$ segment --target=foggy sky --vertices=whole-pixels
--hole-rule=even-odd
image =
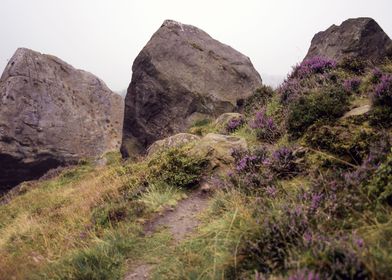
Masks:
[[[249,57],[266,82],[271,78],[285,76],[294,64],[302,60],[308,50],[312,37],[316,32],[324,30],[333,24],[339,24],[347,18],[364,16],[373,17],[390,37],[392,36],[392,0],[244,0],[240,1],[222,0],[196,0],[192,1],[180,0],[105,0],[0,0],[0,72],[18,47],[25,47],[41,52],[55,55],[77,68],[91,72],[104,80],[111,89],[117,91],[127,88],[131,78],[131,66],[136,56],[165,19],[171,19],[199,27],[216,39],[231,46]]]

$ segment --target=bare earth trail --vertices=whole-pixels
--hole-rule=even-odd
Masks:
[[[189,195],[189,197],[179,202],[175,209],[168,210],[145,225],[145,232],[147,236],[151,235],[159,230],[159,229],[164,228],[168,229],[172,235],[175,242],[174,246],[184,239],[195,230],[200,223],[198,216],[201,212],[207,208],[209,199],[209,196],[201,191],[195,191]],[[133,266],[127,273],[124,280],[143,280],[150,279],[150,273],[153,268],[153,264],[144,263],[140,263],[136,266]]]

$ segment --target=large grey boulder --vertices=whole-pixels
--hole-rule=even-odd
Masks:
[[[142,151],[155,141],[185,130],[196,121],[206,118],[215,118],[223,113],[235,110],[262,82],[260,76],[254,68],[249,58],[230,47],[217,41],[201,30],[195,27],[170,20],[166,20],[139,54],[133,64],[133,77],[126,96],[122,151],[125,156]]]
[[[83,158],[94,158],[108,151],[120,150],[123,115],[123,99],[118,95],[113,93],[100,79],[89,73],[75,68],[56,57],[42,54],[28,49],[21,48],[17,50],[3,72],[0,82],[0,192],[23,181],[40,177],[50,169],[62,165],[72,164]]]
[[[355,18],[346,20],[339,26],[333,25],[325,31],[317,33],[312,40],[310,48],[305,58],[305,60],[316,56],[321,56],[333,59],[338,61],[346,57],[353,58],[360,58],[376,62],[385,57],[388,52],[392,50],[392,44],[391,40],[378,24],[376,21],[370,18]]]

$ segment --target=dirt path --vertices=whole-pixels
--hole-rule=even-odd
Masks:
[[[179,202],[175,209],[165,211],[165,212],[145,225],[145,232],[147,236],[151,235],[155,232],[162,228],[168,228],[177,244],[184,239],[197,228],[200,222],[197,217],[208,205],[209,197],[200,191],[197,191],[189,195],[189,197]],[[149,275],[154,266],[146,263],[140,263],[129,271],[125,276],[125,280],[143,280],[150,279]]]

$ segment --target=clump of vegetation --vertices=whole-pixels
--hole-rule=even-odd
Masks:
[[[392,75],[383,73],[378,69],[374,69],[373,74],[372,81],[374,85],[373,90],[371,96],[373,106],[372,111],[371,120],[371,124],[384,127],[390,127],[392,118]]]
[[[242,117],[237,117],[239,118],[233,118],[228,121],[225,128],[228,133],[232,133],[236,131],[241,127],[244,125],[245,121]]]
[[[361,79],[356,77],[353,78],[349,79],[348,79],[344,81],[344,85],[343,85],[345,90],[350,93],[351,92],[359,93],[358,92],[361,84]]]
[[[333,121],[342,116],[348,109],[348,97],[342,88],[336,87],[328,87],[319,92],[317,91],[300,97],[289,105],[287,121],[287,129],[291,136],[295,138],[301,137],[308,127],[317,122]]]
[[[255,117],[251,120],[250,125],[250,127],[256,131],[257,138],[260,140],[263,140],[268,142],[271,143],[275,142],[280,136],[281,134],[279,129],[277,125],[272,117],[267,116],[265,108],[262,109],[256,112]]]
[[[266,105],[269,100],[273,97],[275,93],[271,87],[263,85],[263,86],[255,90],[255,92],[249,97],[245,100],[244,105],[244,110],[247,115],[251,114],[255,111],[259,110]]]
[[[339,121],[334,124],[315,124],[308,129],[304,137],[305,141],[311,148],[319,149],[338,156],[345,161],[355,164],[361,164],[363,160],[367,155],[371,146],[380,139],[381,135],[373,129],[362,123],[356,124],[351,120],[345,120],[343,121]]]
[[[207,159],[199,157],[195,155],[189,155],[187,152],[187,146],[182,148],[178,148],[170,149],[156,156],[149,161],[148,166],[150,172],[147,180],[163,182],[168,185],[179,188],[188,188],[194,186],[201,178],[205,168],[208,163]]]
[[[351,57],[346,57],[337,65],[341,68],[346,71],[351,72],[355,74],[362,74],[364,73],[367,66],[367,63],[363,59]]]
[[[392,149],[388,156],[386,161],[378,168],[367,186],[368,193],[372,198],[376,199],[382,203],[385,203],[392,207]]]
[[[295,67],[294,68],[292,73],[289,78],[305,78],[311,76],[309,75],[318,74],[323,74],[327,72],[332,69],[336,68],[337,63],[333,60],[323,57],[320,56],[316,56],[309,59],[304,60],[303,62]]]

